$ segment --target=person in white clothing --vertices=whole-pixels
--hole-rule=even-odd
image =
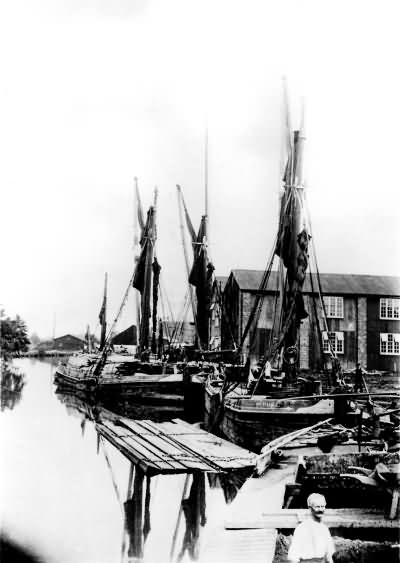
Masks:
[[[291,563],[333,563],[334,544],[328,527],[321,521],[326,507],[326,501],[324,496],[313,492],[308,498],[307,503],[310,510],[311,517],[298,525],[294,533],[288,553],[288,561]]]

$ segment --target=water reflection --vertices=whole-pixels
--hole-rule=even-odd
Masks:
[[[47,563],[125,563],[129,562],[160,563],[188,563],[194,560],[210,562],[207,550],[212,542],[217,528],[221,529],[226,516],[226,500],[232,497],[238,484],[235,479],[210,477],[203,474],[157,475],[149,476],[123,456],[118,450],[96,432],[96,419],[116,415],[73,394],[56,394],[53,382],[54,365],[37,360],[25,359],[17,363],[25,374],[23,391],[18,407],[13,410],[6,408],[0,412],[2,461],[1,466],[2,526],[5,534],[15,543],[29,548]]]
[[[125,514],[125,529],[128,539],[125,543],[123,553],[125,556],[125,561],[129,561],[133,558],[143,560],[144,554],[144,545],[151,529],[150,520],[151,477],[145,475],[139,466],[132,466],[132,471],[134,471],[134,476],[133,490],[131,493],[131,498],[128,498],[124,504]],[[145,497],[144,509],[143,506],[143,497]]]
[[[1,392],[0,397],[0,407],[1,411],[8,409],[12,410],[20,401],[22,396],[22,391],[25,385],[25,375],[15,367],[4,362],[1,367],[1,375],[0,388]]]
[[[139,419],[140,417],[128,415],[137,414],[136,411],[132,411],[133,407],[127,409],[123,407],[123,402],[121,401],[118,411],[111,411],[94,402],[90,402],[85,394],[77,392],[75,393],[57,391],[57,397],[66,407],[68,413],[72,415],[77,416],[81,419],[82,434],[84,431],[86,420],[94,422],[103,420],[108,418],[114,420],[120,416]],[[253,472],[252,468],[245,468],[224,474],[217,474],[207,473],[209,488],[220,489],[224,492],[225,503],[229,504],[234,500],[246,480],[251,476]],[[140,412],[143,418],[150,419],[157,422],[169,420],[168,411],[163,411],[161,406],[158,411],[154,411],[154,407],[150,408],[144,408]],[[195,486],[200,490],[200,483]],[[184,509],[185,516],[188,509]],[[99,434],[98,439],[102,439]]]
[[[253,468],[244,468],[225,474],[208,474],[209,485],[213,488],[221,488],[224,494],[225,501],[228,505],[235,499],[239,491],[246,481],[253,473]]]
[[[192,476],[192,482],[189,497],[182,500],[181,505],[185,519],[185,531],[182,546],[178,556],[177,561],[182,561],[186,551],[192,560],[197,560],[199,556],[199,548],[200,526],[204,527],[206,523],[206,507],[205,484],[205,473],[194,473]]]
[[[72,390],[62,385],[55,385],[55,391],[57,396],[61,402],[66,404],[71,403],[73,404],[79,401],[83,404],[91,407],[98,406],[113,412],[118,415],[138,420],[149,419],[155,422],[161,422],[184,417],[184,409],[182,405],[176,404],[150,404],[152,403],[141,404],[130,399],[124,398],[123,396],[107,400],[107,399],[98,400],[83,391],[77,390]]]
[[[40,559],[33,553],[29,549],[25,549],[11,540],[6,536],[0,533],[0,554],[2,563],[42,563]]]
[[[162,476],[152,477],[144,472],[138,464],[131,464],[127,490],[127,500],[123,502],[124,514],[124,536],[122,542],[122,563],[145,561],[145,544],[151,530],[151,499],[152,481]],[[199,559],[199,549],[200,529],[206,525],[206,487],[205,474],[201,472],[184,475],[183,492],[179,507],[175,529],[172,537],[170,555],[168,561],[177,563],[185,560],[186,554],[191,561]],[[73,393],[58,392],[57,397],[66,407],[68,414],[77,417],[81,420],[82,436],[87,422],[94,422],[108,418],[115,418],[113,413],[93,403],[88,402],[86,396]],[[111,463],[107,451],[105,438],[98,433],[99,450],[102,450],[107,463],[117,496],[119,496]],[[157,415],[156,420],[165,419],[164,415]],[[214,481],[214,488],[218,488],[218,481]],[[126,415],[126,411],[122,409],[122,414]],[[181,546],[177,545],[180,538]]]

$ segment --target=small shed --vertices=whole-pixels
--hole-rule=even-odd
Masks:
[[[49,341],[43,342],[38,346],[42,350],[51,350],[69,352],[76,352],[81,351],[86,344],[85,340],[70,334],[66,334]]]

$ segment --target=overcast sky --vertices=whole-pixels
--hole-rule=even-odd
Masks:
[[[286,75],[294,118],[301,98],[305,98],[307,147],[306,185],[320,272],[397,275],[399,271],[399,181],[397,171],[400,144],[398,2],[339,1],[131,0],[14,0],[0,5],[0,107],[1,255],[0,302],[8,315],[21,314],[30,330],[42,337],[55,335],[83,333],[88,322],[95,330],[102,297],[104,272],[108,271],[110,315],[115,315],[133,270],[133,184],[137,175],[144,208],[150,205],[155,184],[159,187],[157,255],[162,266],[163,282],[174,308],[179,310],[186,288],[184,259],[180,237],[176,184],[181,184],[196,230],[204,209],[204,141],[206,121],[209,133],[209,174],[210,250],[217,274],[228,275],[231,268],[265,268],[277,226],[281,133],[282,77]],[[130,299],[120,329],[133,321],[134,305]]]

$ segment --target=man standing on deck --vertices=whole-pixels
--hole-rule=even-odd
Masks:
[[[355,371],[354,372],[355,375],[354,380],[354,392],[363,392],[364,382],[363,374],[367,372],[366,371],[362,369],[361,364],[360,362],[357,362]]]
[[[334,544],[328,527],[321,521],[326,507],[325,496],[313,492],[308,498],[307,503],[311,514],[310,518],[299,524],[295,530],[288,553],[288,561],[291,563],[333,563]]]

